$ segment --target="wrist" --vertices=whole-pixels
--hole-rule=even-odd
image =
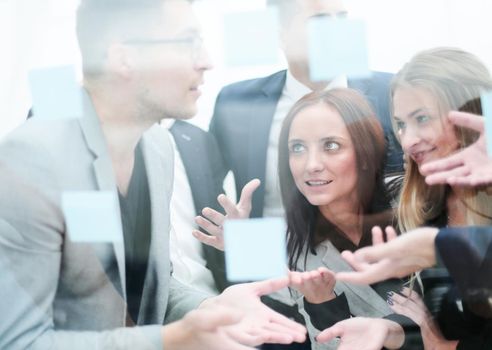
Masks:
[[[305,300],[307,301],[311,304],[321,304],[332,300],[336,298],[336,294],[333,292],[332,293],[328,295],[318,296],[304,296]]]
[[[162,327],[161,330],[161,334],[163,341],[163,350],[170,349],[177,349],[175,350],[181,349],[181,345],[183,344],[185,339],[189,338],[191,336],[190,332],[182,320],[174,322]]]
[[[405,336],[403,328],[397,323],[393,321],[385,319],[380,319],[381,322],[384,322],[387,330],[386,338],[384,342],[384,347],[391,349],[398,349],[403,345],[405,340]]]

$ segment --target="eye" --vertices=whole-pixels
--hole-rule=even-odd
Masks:
[[[395,121],[396,129],[398,132],[404,131],[406,127],[406,123],[400,120]]]
[[[327,141],[324,145],[324,149],[330,151],[336,151],[340,149],[340,144],[338,142],[332,141]]]
[[[289,147],[289,152],[294,154],[303,152],[305,150],[305,146],[301,143],[291,143]]]
[[[415,117],[415,120],[420,124],[425,123],[430,120],[430,117],[427,115],[419,115]]]

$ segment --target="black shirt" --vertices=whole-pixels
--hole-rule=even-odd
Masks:
[[[122,220],[124,239],[125,255],[126,285],[128,312],[135,324],[138,319],[139,310],[141,302],[144,283],[147,270],[151,237],[151,215],[149,190],[145,165],[140,143],[135,150],[135,159],[134,166],[126,197],[119,193],[120,208]]]

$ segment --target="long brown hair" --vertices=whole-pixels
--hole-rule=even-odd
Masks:
[[[383,169],[385,153],[385,142],[383,130],[371,107],[364,97],[353,89],[334,89],[328,91],[314,92],[304,97],[294,105],[284,120],[280,134],[278,171],[281,194],[286,216],[288,234],[287,239],[287,245],[289,257],[289,268],[294,269],[303,250],[307,246],[307,251],[313,251],[316,245],[315,236],[315,226],[319,212],[317,207],[309,203],[297,187],[293,178],[289,164],[289,158],[288,139],[292,122],[297,115],[306,108],[320,103],[325,104],[338,112],[343,120],[355,149],[358,176],[357,180],[357,193],[361,214],[375,213],[386,208],[386,198],[384,199]],[[382,203],[375,203],[374,198],[376,192]]]

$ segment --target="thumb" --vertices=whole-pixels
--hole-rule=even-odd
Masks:
[[[333,326],[321,332],[316,338],[317,342],[323,343],[327,342],[335,338],[336,337],[341,337],[343,334],[343,327],[339,324],[341,323],[338,323]]]

